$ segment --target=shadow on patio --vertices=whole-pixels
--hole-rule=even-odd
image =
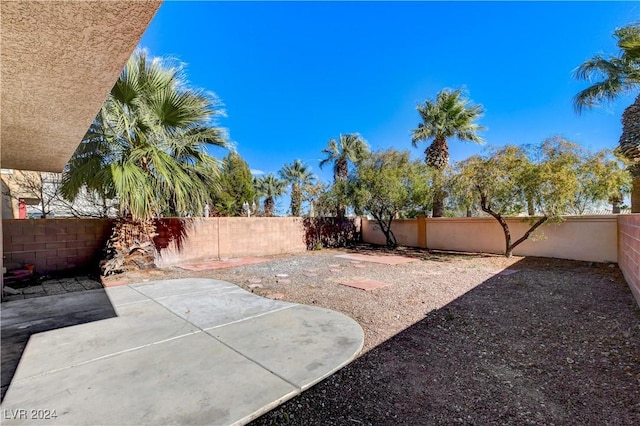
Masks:
[[[441,309],[427,313],[425,318],[368,352],[323,382],[260,418],[253,424],[432,424],[436,423],[515,424],[535,423],[556,424],[640,424],[640,311],[620,272],[602,264],[595,265],[579,262],[550,260],[549,266],[525,259],[510,267],[519,271],[508,276],[496,275]],[[585,276],[596,274],[595,284],[585,285]]]
[[[13,301],[2,303],[1,318],[1,351],[2,365],[1,369],[2,383],[1,398],[4,398],[31,335],[70,326],[116,317],[116,313],[104,289],[100,289]]]

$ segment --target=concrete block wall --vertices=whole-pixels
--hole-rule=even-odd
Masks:
[[[112,221],[108,219],[4,219],[2,223],[3,251],[4,263],[34,264],[37,272],[43,273],[73,269],[85,269],[96,267],[107,239],[112,229]]]
[[[222,217],[218,218],[174,219],[159,219],[159,234],[156,238],[156,245],[159,249],[155,265],[163,267],[194,260],[214,259],[247,256],[261,256],[304,252],[306,248],[302,218],[281,217],[267,218]]]
[[[618,252],[619,250],[618,263],[620,268],[637,302],[640,306],[640,214],[634,214],[630,215],[624,215],[618,216]]]
[[[219,259],[219,218],[163,218],[156,221],[158,235],[154,240],[157,250],[155,262],[158,267],[168,266],[194,259]]]

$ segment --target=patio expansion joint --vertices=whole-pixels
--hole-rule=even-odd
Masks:
[[[150,343],[131,348],[126,349],[108,354],[88,360],[73,364],[63,367],[37,374],[21,379],[15,380],[15,383],[26,382],[34,379],[40,377],[66,370],[76,367],[88,364],[105,359],[111,358],[123,354],[140,350],[145,348],[164,343],[188,336],[197,334],[202,332],[202,329],[191,332]]]
[[[293,387],[298,392],[303,390],[303,388],[295,383],[264,365],[260,362],[250,357],[226,342],[210,334],[209,331],[256,318],[261,317],[295,307],[299,306],[299,304],[291,304],[293,305],[270,311],[240,320],[231,322],[223,325],[202,329],[209,336],[231,350],[247,360],[255,364]]]
[[[238,320],[233,321],[213,327],[203,328],[185,318],[180,316],[176,313],[160,303],[156,299],[151,298],[155,303],[178,318],[188,323],[199,330],[196,332],[203,332],[210,337],[239,355],[245,359],[253,363],[277,377],[293,387],[298,391],[302,391],[302,388],[294,383],[278,374],[267,367],[238,350],[224,341],[217,338],[208,332],[209,331],[230,325],[242,322],[261,317],[295,307],[300,306],[299,304],[287,302],[289,305],[251,316]],[[132,287],[133,289],[143,295],[143,293]],[[196,292],[200,294],[204,292]]]
[[[180,293],[179,296],[186,296],[195,295],[212,292],[221,292],[234,289],[239,286],[233,285],[228,286],[215,289],[211,289],[199,290],[188,292]],[[135,287],[129,285],[128,287],[145,297],[152,300],[163,300],[169,298],[177,296],[175,295],[169,295],[156,297],[152,297],[140,291]],[[137,303],[138,301],[134,302],[129,303]]]

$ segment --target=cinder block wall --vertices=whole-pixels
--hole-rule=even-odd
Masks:
[[[194,259],[219,259],[219,218],[162,218],[156,222],[158,234],[154,241],[158,250],[155,261],[156,265],[160,267],[168,266]]]
[[[160,247],[156,260],[156,266],[162,267],[193,260],[213,259],[246,256],[262,256],[279,254],[304,252],[306,248],[302,218],[280,217],[267,218],[222,217],[218,218],[174,219],[159,219],[159,233],[155,244]]]
[[[292,217],[267,217],[249,218],[238,217],[228,218],[219,218],[219,257],[224,258],[229,257],[250,256],[271,255],[303,252],[307,250],[304,238],[305,234],[302,218]]]
[[[632,215],[624,215],[618,216],[618,243],[619,249],[618,264],[637,302],[640,306],[640,214],[634,214]]]
[[[3,231],[3,253],[5,263],[34,264],[37,272],[43,273],[71,269],[85,269],[97,266],[102,250],[111,231],[113,223],[110,219],[4,219],[2,223]]]

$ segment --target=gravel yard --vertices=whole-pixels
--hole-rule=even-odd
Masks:
[[[358,263],[335,256],[349,251],[325,250],[293,256],[272,257],[267,262],[227,269],[189,272],[176,267],[128,277],[133,280],[181,277],[209,277],[230,281],[263,296],[329,308],[344,313],[359,322],[365,331],[365,345],[359,358],[326,380],[254,421],[255,425],[288,424],[312,425],[405,424],[640,424],[640,311],[617,266],[541,258],[506,258],[498,256],[441,254],[407,250],[392,253],[415,257],[416,262],[392,266],[365,262]],[[368,278],[393,284],[370,292],[344,286],[340,282]],[[358,248],[380,254],[383,249]]]

